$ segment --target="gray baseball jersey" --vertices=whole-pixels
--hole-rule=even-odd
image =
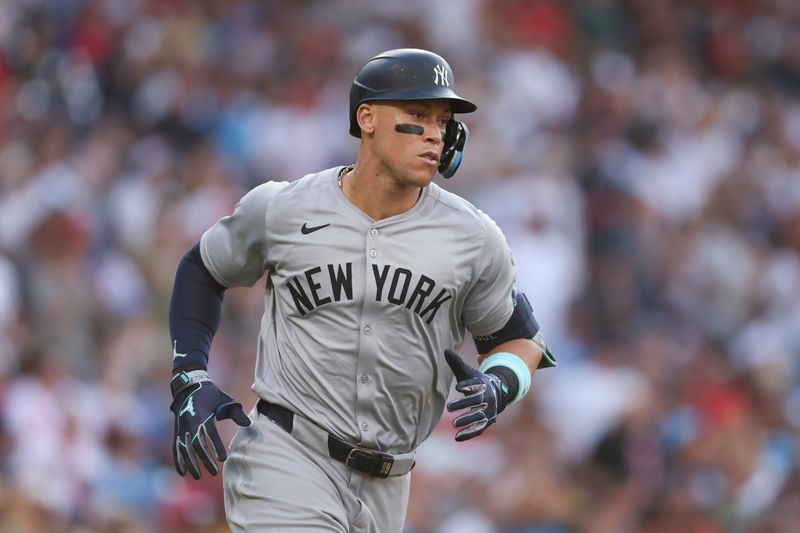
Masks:
[[[200,242],[203,262],[218,282],[227,287],[252,285],[265,273],[269,274],[257,354],[254,390],[262,399],[284,406],[314,422],[336,436],[363,447],[393,453],[411,452],[430,434],[440,418],[453,376],[443,357],[444,349],[460,347],[466,327],[473,335],[486,335],[501,329],[513,312],[511,293],[516,271],[505,238],[491,219],[467,201],[432,184],[425,188],[413,209],[376,222],[350,203],[336,183],[341,166],[288,182],[268,182],[253,189],[240,200],[233,214],[220,220],[204,234]]]

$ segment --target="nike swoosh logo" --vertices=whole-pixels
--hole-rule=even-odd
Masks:
[[[301,233],[305,235],[306,235],[329,226],[330,224],[326,224],[318,226],[310,227],[309,228],[305,222],[301,228]]]

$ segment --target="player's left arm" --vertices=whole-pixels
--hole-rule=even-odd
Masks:
[[[446,350],[445,357],[457,380],[456,391],[463,393],[464,397],[447,403],[447,409],[452,412],[469,409],[457,418],[452,422],[456,428],[461,428],[456,437],[457,441],[467,440],[481,434],[496,421],[496,417],[509,405],[522,399],[529,391],[533,374],[537,368],[556,366],[556,361],[545,342],[527,299],[523,293],[514,290],[512,294],[513,312],[505,325],[493,334],[473,337],[479,353],[479,369],[469,366],[455,351]]]
[[[507,406],[521,400],[529,391],[533,374],[537,368],[553,367],[557,364],[546,343],[527,297],[514,287],[515,270],[510,251],[504,237],[495,223],[486,217],[484,242],[481,249],[483,262],[475,284],[468,295],[462,315],[473,336],[479,356],[479,368],[470,367],[455,351],[445,350],[445,359],[457,379],[456,388],[464,397],[447,403],[447,408],[450,412],[465,410],[454,422],[454,427],[461,428],[456,437],[457,441],[467,440],[483,433]]]
[[[520,359],[525,365],[532,376],[539,367],[544,356],[542,349],[531,339],[521,338],[511,340],[501,343],[485,354],[479,354],[477,363],[481,364],[491,356],[497,353],[507,353],[512,354]]]

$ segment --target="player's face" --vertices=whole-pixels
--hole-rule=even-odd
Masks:
[[[389,102],[373,106],[376,113],[374,143],[375,154],[400,186],[425,187],[430,183],[438,167],[443,147],[443,140],[447,123],[453,117],[449,102],[445,100],[404,101]]]

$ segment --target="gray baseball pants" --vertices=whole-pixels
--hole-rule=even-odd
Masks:
[[[410,474],[385,478],[379,478],[353,471],[342,463],[310,449],[265,416],[254,409],[249,415],[253,423],[248,427],[240,427],[231,441],[228,458],[223,464],[223,482],[226,516],[232,532],[280,532],[303,533],[308,532],[355,533],[401,533],[407,509],[410,483]]]

